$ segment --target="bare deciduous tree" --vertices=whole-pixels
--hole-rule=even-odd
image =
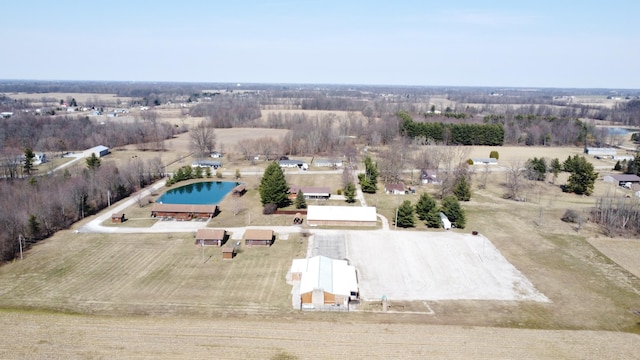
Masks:
[[[197,157],[206,157],[214,150],[216,141],[216,136],[213,127],[209,126],[206,122],[201,122],[189,131],[190,138],[191,142],[190,144],[192,150]]]

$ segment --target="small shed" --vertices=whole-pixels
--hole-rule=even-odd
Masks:
[[[112,224],[113,223],[122,223],[126,220],[125,215],[124,213],[113,213],[111,217]]]
[[[195,241],[197,245],[212,246],[221,246],[227,241],[228,237],[226,230],[222,229],[214,229],[205,228],[201,229],[198,229],[196,233]]]
[[[227,247],[223,247],[222,252],[222,258],[225,259],[232,259],[236,256],[237,252],[237,248],[235,246],[231,247],[229,246],[225,246]]]
[[[245,233],[245,244],[248,246],[270,246],[273,244],[275,236],[273,230],[259,229],[247,229]]]

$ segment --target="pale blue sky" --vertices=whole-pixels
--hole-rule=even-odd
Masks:
[[[5,2],[0,7],[1,16],[0,79],[165,81],[263,83],[297,83],[478,86],[619,88],[640,89],[640,0],[601,1],[431,1],[427,0],[365,1],[302,0],[178,1],[69,1],[22,0]]]

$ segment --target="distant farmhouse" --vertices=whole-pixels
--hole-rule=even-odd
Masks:
[[[193,162],[191,166],[194,168],[200,167],[203,168],[210,168],[217,169],[221,167],[222,167],[222,162],[218,161],[204,160],[198,160]]]
[[[421,170],[420,180],[422,184],[440,184],[443,182],[442,181],[438,179],[436,170],[428,170],[425,169]]]
[[[385,184],[385,190],[386,194],[400,195],[404,195],[405,193],[405,186],[404,182],[401,181],[397,183],[389,184],[390,183]]]
[[[315,159],[313,163],[317,167],[331,167],[333,168],[342,167],[343,163],[342,160],[338,159]]]
[[[473,165],[484,165],[482,164],[491,165],[496,165],[498,164],[498,160],[494,158],[471,158]]]
[[[309,165],[305,162],[301,160],[279,160],[279,166],[282,168],[298,168],[303,170],[307,170]]]
[[[289,190],[290,196],[292,199],[296,197],[298,192],[302,191],[305,199],[321,199],[325,200],[330,198],[330,187],[307,187],[291,186]]]

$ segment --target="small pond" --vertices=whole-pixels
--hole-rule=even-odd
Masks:
[[[218,181],[212,181],[210,182],[201,182],[185,185],[169,190],[166,192],[156,200],[157,203],[174,204],[209,205],[219,204],[224,197],[233,189],[241,183],[236,182]]]

